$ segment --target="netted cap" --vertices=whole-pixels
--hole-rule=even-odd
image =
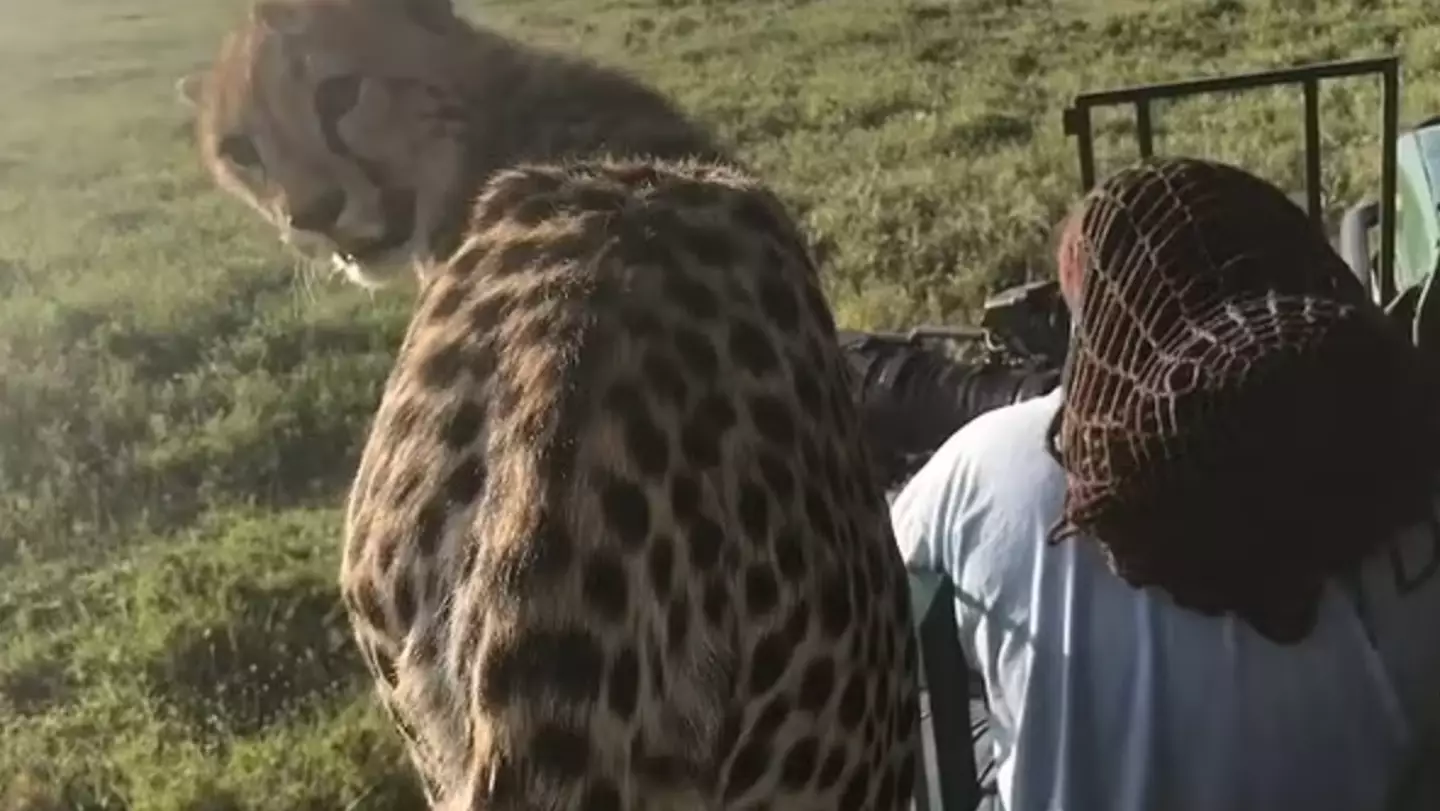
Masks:
[[[1083,200],[1060,247],[1061,276],[1079,280],[1080,299],[1056,440],[1069,483],[1058,537],[1079,536],[1100,543],[1116,572],[1134,585],[1161,585],[1181,604],[1208,613],[1235,611],[1273,639],[1293,640],[1309,630],[1324,578],[1351,567],[1423,508],[1429,469],[1437,459],[1433,412],[1419,357],[1401,332],[1388,323],[1315,224],[1277,188],[1235,167],[1194,159],[1174,158],[1142,162],[1111,177]]]

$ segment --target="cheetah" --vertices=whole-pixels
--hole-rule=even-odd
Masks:
[[[463,19],[448,0],[262,0],[251,7],[248,19],[227,36],[214,63],[177,81],[178,96],[194,110],[197,141],[204,165],[216,182],[278,229],[282,240],[308,259],[326,262],[355,282],[374,289],[433,266],[459,246],[473,199],[496,170],[525,163],[606,156],[737,162],[705,128],[687,118],[671,101],[629,74],[578,57],[528,45]]]
[[[382,395],[347,502],[340,584],[359,648],[435,809],[908,809],[918,757],[917,668],[905,575],[852,400],[831,314],[797,225],[779,201],[657,95],[591,65],[525,49],[460,22],[444,0],[276,0],[258,4],[206,79],[181,82],[197,105],[200,151],[218,185],[250,204],[282,233],[340,256],[353,283],[383,285],[408,263],[421,283],[415,312]]]
[[[479,197],[462,247],[428,277],[379,406],[348,501],[341,585],[360,647],[436,809],[748,809],[901,811],[910,807],[918,756],[917,659],[905,572],[861,431],[831,313],[797,226],[771,192],[735,168],[684,162],[600,160],[502,170]]]

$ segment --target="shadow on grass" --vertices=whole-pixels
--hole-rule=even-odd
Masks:
[[[365,795],[348,807],[347,811],[430,811],[420,787],[418,779],[409,774],[389,773],[375,781]]]
[[[71,697],[77,685],[72,681],[64,663],[53,658],[46,658],[24,664],[8,672],[0,673],[0,704],[19,717],[38,715],[51,707],[65,702]]]
[[[370,681],[353,643],[345,614],[332,592],[300,587],[284,590],[242,586],[243,612],[228,623],[184,628],[170,640],[164,653],[145,667],[152,695],[174,710],[202,744],[221,747],[232,737],[255,735],[276,724],[313,717],[313,713],[338,698],[351,696]]]
[[[0,789],[0,807],[8,811],[128,811],[133,807],[118,791],[93,785],[88,781],[81,779],[70,781],[62,786],[52,786],[46,778],[27,776]],[[205,806],[218,811],[225,806]]]

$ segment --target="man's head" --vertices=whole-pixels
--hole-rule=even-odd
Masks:
[[[1111,177],[1086,196],[1061,237],[1060,271],[1076,314],[1057,444],[1069,478],[1063,530],[1098,541],[1122,576],[1135,585],[1162,585],[1182,604],[1208,613],[1235,611],[1274,639],[1296,639],[1310,627],[1322,579],[1354,564],[1378,542],[1394,521],[1405,520],[1437,452],[1429,394],[1415,350],[1383,316],[1313,222],[1276,187],[1233,166],[1175,157],[1141,163]]]

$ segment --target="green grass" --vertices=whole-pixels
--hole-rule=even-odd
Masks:
[[[244,3],[165,0],[56,0],[0,5],[0,510],[0,809],[410,809],[420,802],[395,738],[372,704],[335,597],[339,501],[404,323],[407,297],[298,284],[293,262],[259,220],[212,188],[199,169],[173,80],[208,58]],[[826,262],[827,284],[844,324],[877,328],[967,319],[993,286],[1046,274],[1050,226],[1078,190],[1072,145],[1060,131],[1060,110],[1078,90],[1396,51],[1405,57],[1404,117],[1440,112],[1440,22],[1424,0],[948,0],[488,0],[484,16],[502,29],[631,67],[723,131],[800,212]],[[1207,154],[1243,164],[1299,193],[1301,127],[1298,89],[1228,100],[1188,101],[1161,109],[1162,151]],[[1378,83],[1348,81],[1325,90],[1326,203],[1332,213],[1377,185]],[[1103,169],[1129,158],[1127,119],[1119,114],[1101,117]]]

